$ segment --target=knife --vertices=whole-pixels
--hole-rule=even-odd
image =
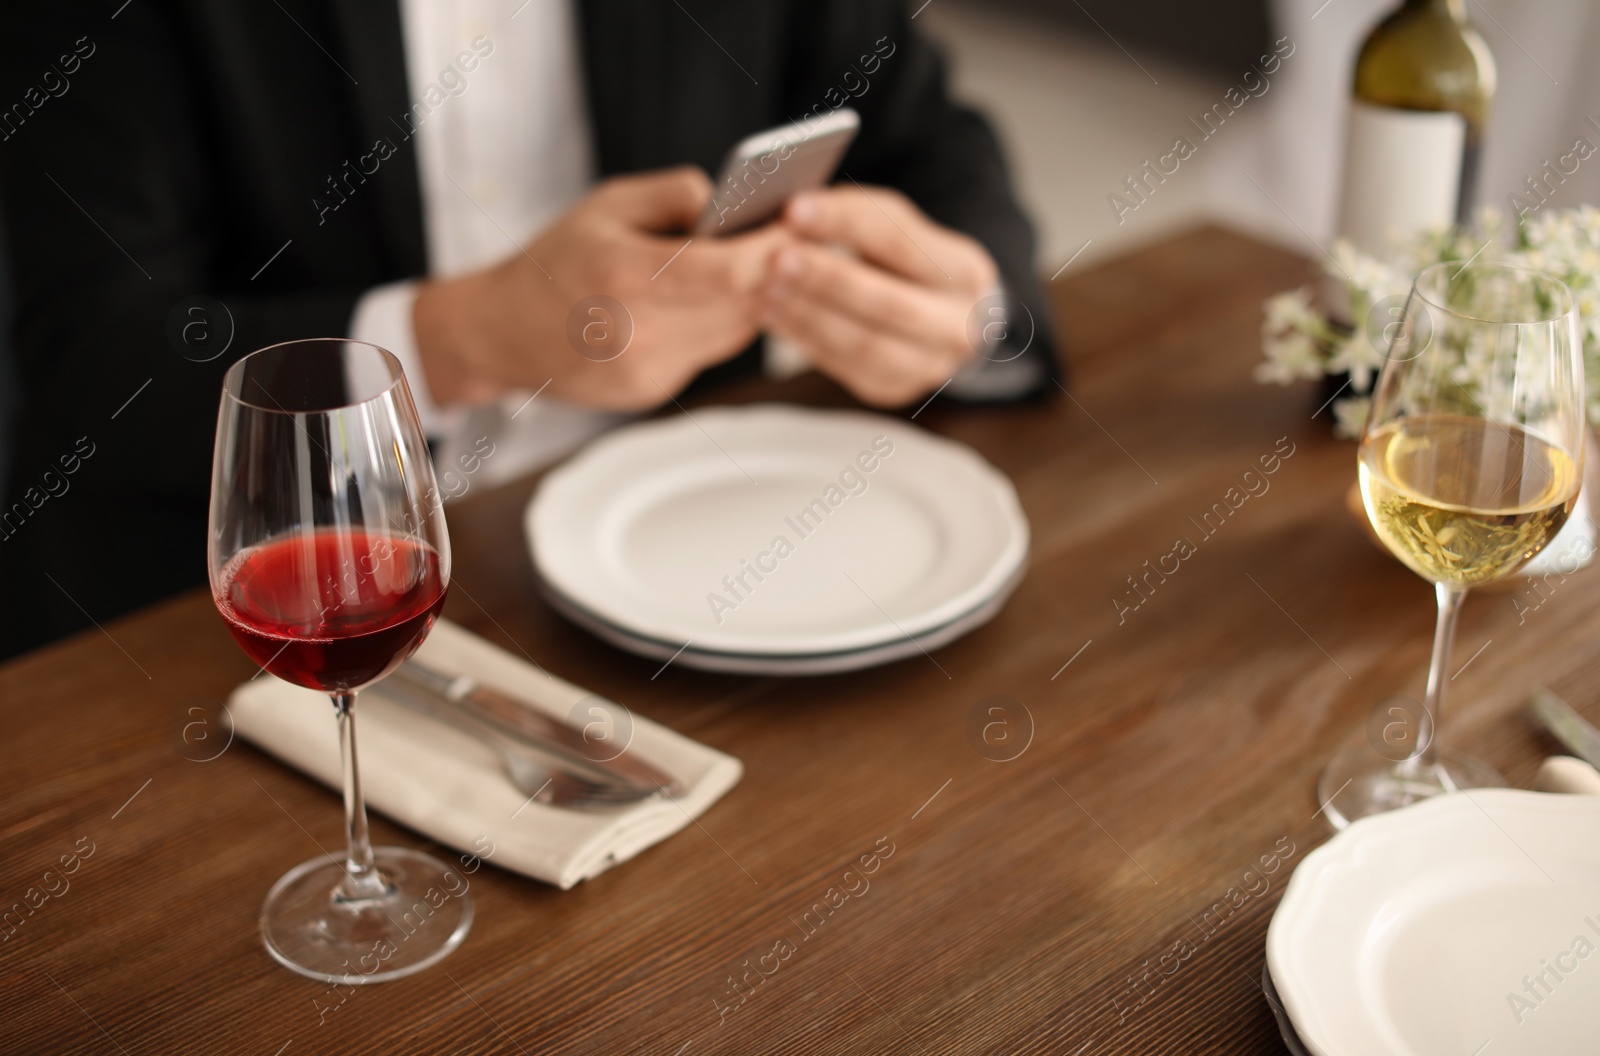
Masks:
[[[1574,754],[1600,770],[1600,732],[1560,698],[1546,688],[1534,689],[1531,697],[1533,710],[1543,725]]]
[[[585,738],[583,731],[550,717],[508,693],[464,675],[451,675],[411,658],[401,665],[391,677],[465,711],[477,720],[534,749],[556,757],[604,782],[653,789],[672,799],[683,794],[681,782],[624,749],[612,759],[597,755],[593,744]]]

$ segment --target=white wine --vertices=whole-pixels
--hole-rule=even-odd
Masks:
[[[1348,129],[1339,232],[1368,254],[1381,254],[1393,239],[1406,239],[1424,229],[1467,220],[1474,203],[1478,154],[1496,77],[1494,61],[1483,38],[1465,19],[1463,0],[1408,0],[1373,29],[1361,48],[1354,71],[1353,102]]]
[[[1362,443],[1359,460],[1361,489],[1369,519],[1388,548],[1410,568],[1429,581],[1465,587],[1490,582],[1513,573],[1551,541],[1567,519],[1578,491],[1580,470],[1570,454],[1518,426],[1457,415],[1431,414],[1400,419],[1369,434]]]

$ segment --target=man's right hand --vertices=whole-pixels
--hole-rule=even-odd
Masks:
[[[522,251],[489,268],[455,278],[427,281],[419,290],[413,310],[413,327],[430,394],[439,405],[489,402],[515,390],[532,391],[549,382],[549,393],[575,404],[610,410],[641,410],[663,403],[705,368],[735,355],[757,336],[760,307],[755,296],[765,281],[773,254],[794,240],[781,224],[719,240],[666,233],[690,229],[711,197],[710,180],[697,168],[687,167],[605,180]],[[569,316],[580,302],[597,294],[616,299],[631,317],[632,335],[625,352],[615,358],[602,340],[593,356],[580,353],[568,339]],[[603,328],[619,321],[595,316]]]

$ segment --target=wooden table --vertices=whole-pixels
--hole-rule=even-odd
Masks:
[[[252,670],[199,592],[0,667],[5,766],[0,773],[0,901],[24,901],[64,853],[93,851],[0,945],[0,1052],[15,1053],[453,1054],[458,1053],[1243,1053],[1283,1051],[1259,985],[1266,923],[1290,871],[1326,833],[1312,789],[1320,767],[1389,693],[1420,693],[1433,618],[1430,591],[1369,543],[1343,506],[1355,450],[1334,438],[1313,393],[1254,384],[1261,299],[1307,275],[1304,259],[1210,228],[1058,282],[1055,293],[1075,372],[1073,393],[1034,406],[970,410],[936,400],[917,423],[970,444],[1015,480],[1034,530],[1030,575],[995,621],[936,654],[853,675],[788,681],[703,675],[622,654],[567,624],[538,599],[519,528],[531,481],[469,498],[450,513],[458,572],[447,615],[494,640],[745,762],[744,781],[694,826],[615,871],[565,893],[489,868],[472,878],[478,920],[464,948],[422,976],[338,996],[269,962],[255,931],[259,901],[276,876],[341,839],[336,796],[240,742],[204,761],[220,740],[193,726]],[[1600,577],[1584,573],[1547,589],[1550,598],[1520,621],[1508,593],[1474,598],[1462,618],[1449,735],[1525,786],[1550,747],[1523,713],[1527,688],[1542,681],[1599,718],[1600,672],[1590,659],[1600,625]],[[971,713],[991,696],[1010,697],[1018,757],[969,737]],[[1211,535],[1202,516],[1275,450],[1283,461]],[[838,391],[812,379],[776,392],[804,403],[843,404]],[[782,939],[796,948],[765,981],[736,982]],[[845,885],[856,890],[810,935],[796,921]],[[873,847],[894,849],[865,883],[845,871]],[[427,840],[377,818],[375,840],[420,846]],[[1179,537],[1195,544],[1188,559],[1169,558]],[[760,386],[732,398],[772,397]]]

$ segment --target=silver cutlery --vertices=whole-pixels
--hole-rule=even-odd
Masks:
[[[1543,725],[1574,754],[1596,768],[1600,768],[1600,732],[1560,698],[1548,690],[1541,687],[1534,690],[1531,696],[1533,711]]]
[[[543,714],[513,696],[464,675],[452,675],[411,659],[391,676],[393,682],[410,690],[406,700],[482,738],[501,754],[514,781],[531,795],[549,770],[571,779],[552,787],[576,785],[588,800],[634,802],[653,796],[677,797],[683,790],[680,782],[625,750],[612,758],[599,758],[581,730]]]
[[[534,802],[565,809],[604,809],[628,806],[660,795],[659,789],[628,783],[595,780],[546,755],[541,755],[492,725],[482,721],[448,701],[398,678],[398,686],[385,686],[386,695],[397,703],[434,718],[472,736],[493,750],[499,756],[507,779]]]

